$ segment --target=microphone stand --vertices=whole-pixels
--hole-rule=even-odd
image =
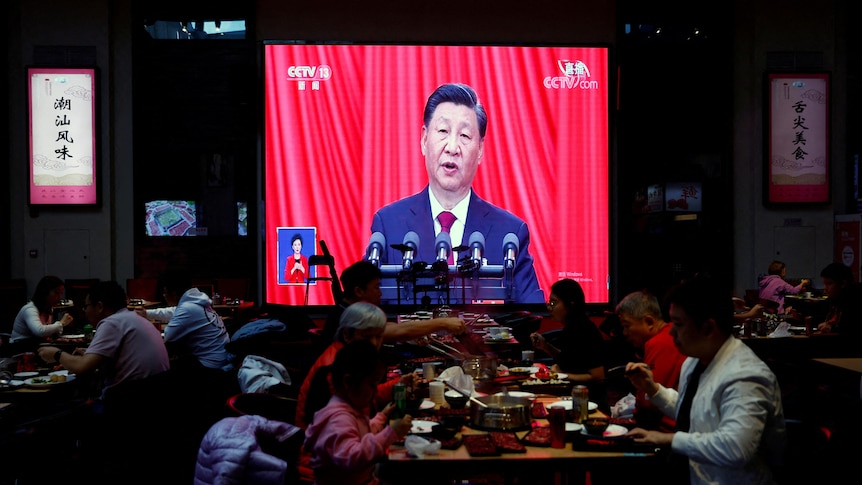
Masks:
[[[469,275],[472,279],[477,275],[480,268],[471,257],[468,255],[458,261],[457,269],[461,276],[462,284],[462,305],[466,305],[466,277]]]
[[[400,314],[401,304],[401,288],[404,281],[403,275],[406,272],[402,269],[396,273],[396,279],[397,285],[396,294],[398,303],[397,304],[397,308]],[[402,253],[402,261],[403,259],[403,254],[407,251],[412,249],[404,245],[396,245],[394,244],[389,247],[394,248]]]

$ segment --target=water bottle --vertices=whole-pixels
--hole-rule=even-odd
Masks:
[[[394,385],[393,391],[393,395],[396,406],[391,415],[391,419],[399,419],[405,416],[406,412],[406,385],[399,383]]]

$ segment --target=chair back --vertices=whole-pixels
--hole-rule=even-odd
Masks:
[[[233,299],[248,300],[249,278],[217,278],[215,283],[215,289],[219,294],[222,297]]]
[[[334,267],[334,257],[331,255],[313,255],[309,257],[308,263],[310,267],[318,267],[315,272],[315,276],[306,278],[306,286],[304,304],[308,305],[308,295],[311,282],[322,281],[328,281],[333,284],[335,284],[335,280],[332,274]],[[320,266],[328,267],[328,271],[327,275],[320,275]]]
[[[267,393],[240,393],[228,398],[226,405],[236,416],[249,415],[258,415],[271,420],[294,424],[298,403],[298,399]]]
[[[93,287],[101,281],[97,278],[90,278],[86,279],[65,279],[65,299],[72,300],[77,308],[82,308],[86,296]]]
[[[141,299],[152,302],[161,301],[161,292],[159,288],[159,282],[157,278],[128,278],[126,284],[126,291],[128,299]]]

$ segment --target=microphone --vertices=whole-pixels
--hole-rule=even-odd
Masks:
[[[506,269],[513,269],[515,265],[515,261],[519,250],[519,240],[516,234],[509,232],[503,239],[504,267]]]
[[[386,242],[383,233],[379,232],[375,232],[371,235],[367,249],[367,260],[379,268],[380,265],[380,258]]]
[[[402,266],[404,270],[410,270],[413,265],[413,259],[418,251],[419,237],[417,233],[413,231],[410,231],[405,234],[402,245],[406,247],[403,253]]]
[[[452,245],[451,244],[451,239],[450,234],[442,231],[437,236],[435,242],[435,251],[437,255],[437,261],[448,262],[448,257],[451,252]]]
[[[482,261],[484,256],[485,244],[485,237],[480,231],[474,231],[470,236],[468,245],[471,252],[471,260],[473,261],[475,269],[481,267]]]

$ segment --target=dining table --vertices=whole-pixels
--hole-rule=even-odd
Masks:
[[[92,380],[86,377],[81,378],[55,366],[44,364],[24,373],[14,372],[10,383],[0,386],[0,457],[3,464],[0,468],[0,483],[13,483],[15,479],[39,474],[40,467],[47,465],[61,467],[78,452],[77,441],[89,426],[93,401],[91,392]],[[52,375],[64,375],[64,379],[52,378]],[[4,360],[4,368],[10,368]]]
[[[588,473],[592,470],[612,470],[616,467],[635,467],[648,461],[664,459],[665,451],[654,445],[637,443],[623,434],[633,427],[633,421],[625,419],[610,419],[612,426],[601,436],[588,435],[581,425],[573,422],[567,423],[566,439],[563,448],[552,448],[549,443],[533,446],[526,436],[531,433],[547,433],[549,424],[547,417],[533,417],[528,426],[511,430],[505,429],[496,430],[473,425],[468,410],[464,410],[464,422],[451,437],[438,435],[433,423],[442,417],[441,422],[451,418],[454,411],[445,403],[429,403],[427,398],[420,407],[419,416],[414,417],[414,430],[417,422],[431,427],[421,428],[420,437],[441,442],[442,448],[433,454],[413,455],[403,442],[397,442],[389,448],[386,459],[380,464],[379,471],[381,478],[393,484],[422,483],[420,477],[434,477],[442,482],[483,477],[498,477],[505,483],[511,483],[512,478],[546,477],[556,483],[575,484],[588,483]],[[520,451],[509,451],[497,448],[497,452],[472,454],[463,442],[471,436],[500,433],[524,445]],[[571,402],[571,396],[545,393],[536,394],[525,391],[511,391],[510,395],[529,399],[531,409],[541,408]],[[593,404],[589,418],[609,416]],[[514,390],[513,381],[505,381]]]
[[[230,322],[233,324],[239,324],[243,323],[249,318],[256,307],[254,301],[246,300],[227,300],[223,302],[215,303],[212,306],[215,311],[224,319],[234,320],[236,322]]]

